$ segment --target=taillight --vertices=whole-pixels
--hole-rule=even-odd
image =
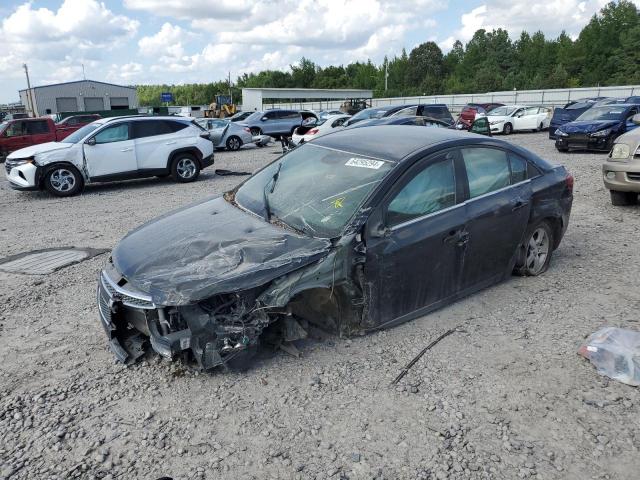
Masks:
[[[306,134],[307,135],[313,135],[317,134],[319,130],[317,129],[311,129],[313,130],[309,130]]]
[[[565,178],[565,181],[566,187],[569,192],[573,192],[574,182],[574,178],[571,174],[567,174]]]

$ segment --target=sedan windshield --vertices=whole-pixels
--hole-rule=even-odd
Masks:
[[[622,120],[623,113],[627,110],[628,107],[624,105],[609,105],[605,106],[593,107],[582,114],[577,119],[578,121],[591,120]]]
[[[490,111],[488,115],[491,116],[510,116],[517,109],[514,107],[510,107],[504,106],[502,107],[498,107]]]
[[[91,123],[91,124],[86,125],[68,136],[61,140],[62,143],[77,143],[83,139],[88,135],[97,129],[102,125],[100,124]]]
[[[309,143],[298,147],[257,173],[240,186],[236,193],[235,199],[240,206],[259,215],[266,215],[267,205],[273,219],[279,220],[291,227],[316,237],[330,238],[339,236],[344,228],[368,195],[395,165],[391,162],[367,157],[357,154],[333,150]]]

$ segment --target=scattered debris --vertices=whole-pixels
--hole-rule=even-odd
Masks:
[[[588,359],[596,368],[598,373],[629,385],[636,386],[640,385],[640,332],[613,327],[606,327],[592,334],[578,350],[578,354]]]
[[[423,355],[440,341],[453,333],[457,331],[460,326],[457,326],[445,332],[434,340],[417,355],[404,367],[400,373],[391,383],[391,385],[396,385],[408,372],[413,366]]]

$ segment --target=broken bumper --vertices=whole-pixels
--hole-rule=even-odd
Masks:
[[[179,352],[190,347],[191,332],[187,329],[165,335],[160,334],[157,325],[157,307],[146,294],[132,289],[119,286],[113,274],[109,269],[104,269],[99,276],[97,295],[97,302],[101,323],[108,337],[110,348],[119,361],[130,364],[144,354],[145,344],[150,341],[152,349],[164,357],[170,359]]]

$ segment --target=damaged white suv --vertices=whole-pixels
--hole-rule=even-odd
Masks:
[[[61,141],[40,144],[18,150],[10,154],[5,161],[6,175],[11,187],[17,190],[46,190],[57,196],[70,196],[80,192],[86,183],[103,182],[155,176],[163,177],[171,175],[174,180],[180,182],[190,182],[197,179],[201,169],[212,165],[214,146],[205,130],[190,119],[172,116],[162,117],[131,116],[100,119],[78,130]]]

